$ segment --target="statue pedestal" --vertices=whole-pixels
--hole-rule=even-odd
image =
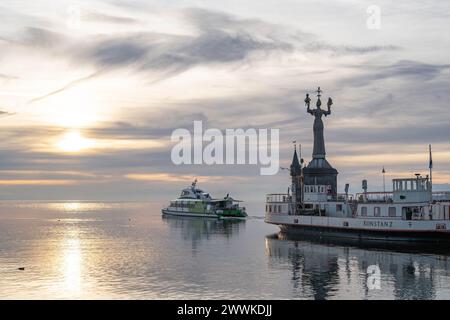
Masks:
[[[304,183],[306,185],[330,185],[332,195],[337,195],[337,179],[338,171],[329,164],[325,158],[313,158],[311,162],[303,169]]]

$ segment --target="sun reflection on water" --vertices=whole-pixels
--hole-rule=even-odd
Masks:
[[[66,240],[64,244],[63,263],[63,273],[65,288],[70,294],[74,294],[81,293],[81,269],[82,257],[80,245],[80,240],[77,238],[71,238]]]
[[[68,212],[79,211],[83,208],[82,204],[78,202],[71,202],[69,203],[64,203],[62,206],[64,211]]]

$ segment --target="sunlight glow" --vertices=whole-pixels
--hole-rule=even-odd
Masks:
[[[40,107],[41,114],[45,115],[45,120],[57,125],[69,128],[77,128],[90,126],[100,120],[99,113],[101,106],[95,94],[85,87],[77,87],[44,99],[40,104],[41,108]]]
[[[92,140],[84,138],[78,131],[70,131],[63,136],[62,140],[61,140],[57,143],[57,147],[61,150],[67,152],[77,152],[93,147],[94,143]]]

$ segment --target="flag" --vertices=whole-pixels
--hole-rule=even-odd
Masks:
[[[384,167],[383,165],[382,172],[384,174],[386,172]]]
[[[432,157],[431,144],[429,146],[429,169],[432,169],[433,167]]]

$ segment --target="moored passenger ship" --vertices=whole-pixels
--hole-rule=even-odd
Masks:
[[[325,158],[325,147],[323,135],[323,124],[321,116],[330,114],[331,99],[328,100],[328,111],[320,109],[320,87],[318,93],[317,109],[311,110],[309,105],[310,101],[308,94],[305,100],[307,111],[315,117],[314,126],[314,141],[313,158],[306,167],[295,151],[290,169],[291,180],[291,191],[286,194],[267,194],[266,199],[266,209],[265,222],[279,225],[282,232],[299,234],[354,238],[366,240],[443,242],[450,243],[450,192],[432,192],[432,163],[430,146],[430,174],[424,177],[418,173],[413,177],[392,180],[392,192],[367,192],[367,181],[363,179],[362,186],[363,192],[354,197],[348,194],[348,183],[345,188],[346,194],[337,194],[337,170],[332,167]]]

